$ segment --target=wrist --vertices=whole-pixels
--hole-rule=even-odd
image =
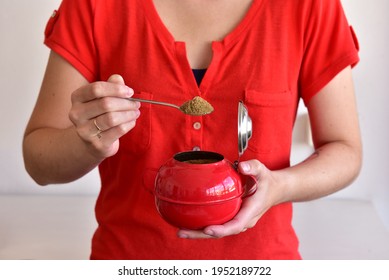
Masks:
[[[276,191],[275,200],[275,205],[287,202],[292,202],[293,200],[294,195],[293,194],[293,190],[295,190],[295,181],[294,179],[288,168],[288,169],[284,169],[273,171],[273,179],[274,183],[273,187]]]

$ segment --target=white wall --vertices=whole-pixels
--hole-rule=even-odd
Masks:
[[[21,142],[24,128],[38,93],[43,74],[48,53],[48,49],[42,44],[44,27],[53,10],[58,7],[60,0],[1,0],[0,5],[0,99],[0,193],[31,194],[49,194],[53,193],[68,194],[97,194],[99,185],[96,171],[76,182],[71,184],[43,188],[37,187],[24,171],[21,149]],[[358,35],[361,47],[361,61],[354,73],[364,145],[364,165],[360,176],[352,186],[332,196],[339,198],[366,199],[373,200],[383,220],[389,228],[389,151],[387,144],[389,140],[389,113],[387,109],[389,102],[389,71],[387,66],[389,62],[387,51],[389,47],[389,20],[385,13],[389,10],[389,1],[385,0],[368,1],[364,0],[342,0],[350,22]],[[296,149],[293,155],[293,161],[298,160],[306,155],[310,148],[303,143],[298,142],[294,145]]]
[[[364,147],[364,165],[361,175],[351,188],[345,190],[339,195],[351,196],[372,199],[379,213],[387,228],[389,228],[389,150],[388,146],[389,140],[389,67],[389,57],[388,53],[389,47],[389,19],[387,15],[389,8],[389,1],[383,0],[366,1],[362,0],[343,0],[344,5],[347,15],[359,38],[361,62],[355,69],[354,73],[356,89]]]

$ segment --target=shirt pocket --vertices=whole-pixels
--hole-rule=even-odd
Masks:
[[[297,103],[290,90],[279,92],[273,92],[254,90],[245,90],[245,104],[248,110],[249,116],[251,117],[253,126],[252,137],[249,141],[248,150],[256,154],[266,154],[283,151],[290,151],[291,140],[294,118],[294,113]]]
[[[136,124],[134,128],[122,137],[120,139],[120,147],[124,152],[137,155],[143,153],[150,147],[151,141],[152,122],[151,121],[152,108],[151,104],[147,103],[142,103],[140,109],[140,117],[136,120]],[[133,95],[134,98],[148,99],[151,100],[153,99],[153,94],[146,92],[138,92]]]

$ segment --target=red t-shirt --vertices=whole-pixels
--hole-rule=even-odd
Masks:
[[[157,213],[152,192],[157,169],[176,153],[196,148],[217,152],[232,162],[238,158],[237,131],[237,103],[243,100],[253,121],[253,135],[241,160],[257,159],[273,170],[289,167],[292,130],[300,96],[306,102],[343,69],[358,62],[357,44],[345,17],[339,0],[256,0],[240,24],[221,41],[212,42],[213,58],[200,85],[197,85],[186,56],[185,43],[175,41],[159,17],[151,0],[64,0],[56,14],[49,20],[45,33],[47,46],[62,56],[90,81],[105,80],[115,73],[123,76],[127,84],[135,90],[136,96],[179,104],[200,95],[214,106],[214,114],[203,116],[187,116],[174,109],[142,104],[140,117],[135,128],[120,139],[120,149],[116,155],[106,159],[99,167],[102,185],[96,206],[96,217],[99,225],[92,240],[92,259],[299,259],[298,240],[292,227],[292,203],[286,203],[273,207],[260,219],[255,227],[241,234],[216,240],[185,240],[176,237],[176,229],[166,223]]]

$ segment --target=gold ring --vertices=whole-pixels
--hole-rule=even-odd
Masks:
[[[98,125],[96,120],[95,118],[93,122],[97,130],[98,130],[96,134],[94,135],[96,136],[100,139],[102,137],[101,134],[103,131]]]
[[[94,119],[94,122],[93,120],[95,126],[99,132],[100,132],[104,131],[98,126],[96,119]]]

